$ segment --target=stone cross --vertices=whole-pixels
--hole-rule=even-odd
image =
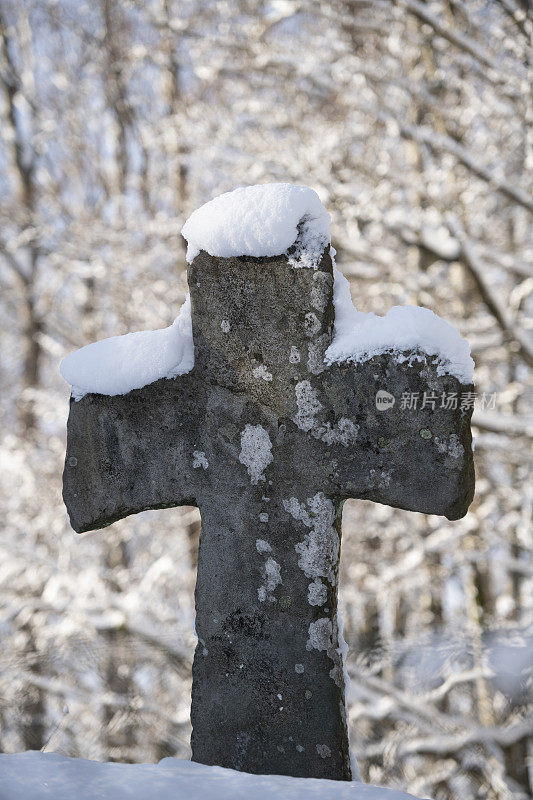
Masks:
[[[465,514],[474,493],[469,411],[432,404],[413,410],[375,404],[380,389],[399,398],[405,391],[440,397],[445,392],[472,390],[450,375],[440,375],[434,360],[421,353],[405,362],[385,353],[358,364],[324,365],[324,353],[332,338],[334,319],[332,261],[325,249],[317,269],[292,267],[287,256],[218,258],[200,251],[189,268],[195,357],[194,369],[178,378],[161,380],[122,396],[87,395],[70,406],[63,494],[75,531],[95,530],[136,512],[182,505],[198,505],[202,521],[195,597],[197,645],[193,664],[192,716],[192,760],[251,772],[349,780],[352,776],[345,704],[345,679],[337,608],[342,506],[346,498],[362,498],[396,507],[457,519]]]

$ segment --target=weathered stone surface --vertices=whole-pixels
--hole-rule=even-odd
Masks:
[[[196,598],[198,644],[193,667],[192,736],[193,760],[252,772],[346,779],[351,777],[344,705],[344,682],[337,627],[337,582],[342,502],[347,498],[365,498],[397,507],[456,518],[465,514],[474,492],[469,410],[402,410],[398,401],[403,392],[461,392],[470,390],[452,377],[440,375],[423,353],[411,365],[384,354],[361,364],[324,367],[323,354],[331,340],[334,317],[331,260],[325,252],[318,270],[291,268],[286,257],[217,259],[202,252],[192,263],[188,277],[192,297],[195,367],[189,375],[161,381],[121,397],[88,396],[71,405],[63,495],[76,531],[102,527],[133,512],[182,504],[198,504],[202,518]],[[377,410],[374,395],[383,388],[398,399],[388,411]]]

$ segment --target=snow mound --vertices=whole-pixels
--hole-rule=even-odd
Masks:
[[[71,384],[73,398],[79,399],[89,392],[114,396],[123,394],[151,383],[161,378],[172,378],[189,372],[194,365],[194,356],[190,299],[188,295],[178,316],[172,325],[164,329],[131,333],[121,336],[116,336],[90,344],[72,353],[61,362],[60,371],[67,382]]]
[[[293,256],[294,266],[316,267],[323,251],[330,241],[330,215],[323,206],[316,192],[306,187],[283,183],[273,183],[239,188],[216,197],[193,212],[182,229],[182,234],[188,243],[187,260],[190,264],[201,250],[218,257],[248,256],[257,257],[280,255],[287,252],[298,238],[297,249]]]
[[[325,352],[325,361],[327,365],[344,361],[361,362],[386,352],[396,354],[399,361],[408,360],[403,351],[421,351],[437,359],[439,374],[451,374],[464,384],[472,383],[474,362],[470,354],[470,346],[454,327],[428,309],[414,306],[394,306],[383,316],[358,311],[354,306],[351,297],[349,283],[339,270],[334,269],[334,291],[335,321],[333,342]]]
[[[160,800],[273,800],[366,800],[413,800],[413,796],[399,791],[371,786],[360,783],[279,776],[259,776],[172,758],[165,758],[157,764],[136,764],[104,763],[64,757],[58,754],[30,751],[12,755],[0,754],[0,800],[96,800],[144,800],[155,796]]]

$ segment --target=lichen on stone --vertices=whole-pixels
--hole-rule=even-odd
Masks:
[[[318,399],[318,394],[309,381],[305,380],[297,383],[295,387],[296,401],[298,411],[293,420],[298,427],[304,431],[309,431],[313,426],[316,414],[322,409],[322,405]]]
[[[260,482],[265,480],[264,472],[266,468],[273,460],[272,452],[272,444],[268,432],[260,425],[255,426],[247,424],[241,434],[241,449],[239,457],[240,462],[246,466],[252,484],[256,485]]]
[[[289,362],[293,364],[299,363],[301,359],[300,354],[297,348],[293,345],[291,348],[289,356]]]
[[[306,645],[306,649],[309,650],[315,649],[321,651],[329,651],[332,647],[332,641],[333,629],[331,619],[324,617],[310,623],[309,628],[309,637]]]
[[[336,517],[333,502],[320,492],[307,499],[306,505],[302,504],[294,497],[283,501],[284,509],[294,518],[310,529],[302,541],[295,545],[295,549],[299,556],[298,564],[308,579],[325,578],[333,585],[335,584],[340,542],[338,533],[335,526]]]
[[[193,469],[203,468],[205,471],[209,465],[204,451],[194,451],[193,454],[193,464],[192,462]]]
[[[327,758],[331,757],[331,750],[327,745],[323,744],[318,744],[317,743],[316,748],[318,755],[322,758]]]
[[[316,606],[320,606],[324,605],[327,599],[327,587],[318,579],[309,584],[308,591],[308,601],[310,605]]]
[[[459,439],[458,435],[452,432],[446,442],[438,437],[434,437],[434,442],[437,448],[440,453],[445,453],[455,459],[461,458],[464,454],[464,448]]]
[[[262,379],[268,382],[271,382],[273,378],[272,374],[268,371],[264,364],[261,364],[253,369],[253,375],[255,378]]]
[[[263,568],[264,583],[258,590],[258,598],[260,602],[265,602],[267,599],[275,603],[275,599],[272,594],[276,587],[282,582],[280,570],[281,570],[280,564],[275,561],[272,557],[268,557]]]

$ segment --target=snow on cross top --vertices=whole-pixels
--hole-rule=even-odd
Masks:
[[[246,187],[221,195],[197,209],[184,225],[182,233],[188,242],[187,259],[190,263],[201,249],[217,257],[282,255],[290,250],[289,262],[292,267],[317,268],[321,255],[330,242],[330,217],[312,188],[279,183]],[[361,312],[354,308],[347,279],[335,267],[334,272],[335,323],[332,342],[325,355],[325,365],[346,361],[361,362],[387,351],[401,362],[422,352],[436,359],[439,374],[452,374],[463,384],[471,383],[474,365],[468,343],[455,328],[428,309],[411,306],[395,306],[384,316]],[[195,366],[190,299],[186,299],[174,324],[167,328],[112,337],[86,346],[66,357],[61,364],[61,374],[72,387],[72,396],[78,400],[86,394],[122,395],[163,378],[173,378],[189,372]]]
[[[316,267],[325,247],[330,243],[330,217],[315,191],[309,188],[285,183],[272,183],[239,188],[216,197],[193,212],[182,229],[182,234],[188,243],[187,260],[190,264],[201,250],[218,257],[246,256],[258,257],[275,256],[286,253],[298,238],[298,246],[293,258],[294,266]]]

